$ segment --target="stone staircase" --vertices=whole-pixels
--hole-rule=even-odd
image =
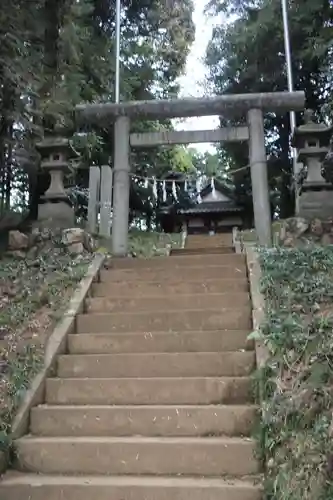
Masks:
[[[34,408],[31,414],[31,434],[16,441],[18,457],[15,472],[8,473],[0,485],[0,498],[11,500],[261,500],[261,490],[255,479],[260,467],[254,456],[255,444],[250,436],[257,409],[252,403],[252,386],[250,376],[255,366],[254,346],[246,339],[251,327],[251,308],[244,256],[232,253],[231,235],[188,237],[186,248],[169,258],[113,260],[112,269],[102,271],[102,282],[94,285],[93,297],[86,302],[86,313],[77,317],[77,333],[69,337],[68,354],[59,357],[57,378],[47,380],[45,405]]]

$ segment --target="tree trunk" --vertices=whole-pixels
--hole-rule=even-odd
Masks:
[[[149,232],[151,231],[151,227],[152,219],[150,214],[146,216],[146,231]]]
[[[9,140],[8,142],[6,158],[6,179],[5,196],[6,196],[5,200],[5,204],[6,210],[10,210],[11,200],[12,174],[13,161],[12,146],[13,123],[9,123],[7,127],[7,135]]]

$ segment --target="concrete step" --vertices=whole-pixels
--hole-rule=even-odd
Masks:
[[[233,244],[231,242],[215,241],[211,241],[209,242],[201,240],[196,240],[198,241],[189,241],[185,243],[185,249],[202,249],[204,248],[208,250],[217,249],[226,249],[233,248]]]
[[[156,310],[161,311],[166,310],[206,308],[231,307],[237,307],[248,306],[250,303],[250,298],[247,292],[239,293],[227,293],[211,294],[207,293],[202,295],[197,294],[173,295],[163,297],[149,296],[144,296],[135,298],[127,297],[109,298],[111,297],[97,297],[86,300],[86,310],[93,313],[106,312],[141,311],[151,311]]]
[[[33,408],[31,415],[31,431],[33,435],[54,437],[59,436],[128,436],[171,437],[180,436],[184,437],[195,436],[249,436],[256,416],[256,408],[250,405],[226,406],[219,405],[203,406],[76,406],[49,406],[45,405]]]
[[[216,277],[210,279],[202,278],[202,279],[192,276],[190,280],[184,281],[166,277],[165,279],[158,281],[146,281],[134,280],[125,282],[121,280],[115,281],[109,281],[105,283],[94,283],[92,286],[93,295],[97,297],[119,297],[123,296],[132,297],[140,297],[147,296],[164,297],[172,295],[191,294],[218,293],[228,292],[233,293],[247,291],[249,290],[248,280],[246,276],[236,279],[216,279]]]
[[[214,253],[209,255],[209,260],[207,255],[173,255],[172,258],[168,257],[153,257],[148,259],[140,258],[113,258],[108,262],[107,267],[110,269],[135,270],[140,269],[168,269],[210,265],[223,266],[245,266],[245,255],[241,254],[230,254]]]
[[[248,405],[206,406],[80,406],[49,406],[45,405],[33,409],[31,420],[31,430],[34,435],[51,436],[128,436],[138,435],[154,437],[159,436],[219,436],[223,435],[234,436],[249,436],[256,414],[256,407]]]
[[[233,254],[236,252],[232,246],[218,246],[210,248],[205,247],[201,248],[196,246],[192,248],[172,249],[170,253],[171,256],[183,256],[188,255],[186,256],[197,255],[212,255],[219,254],[217,255],[226,254]]]
[[[185,246],[189,246],[201,244],[204,246],[224,245],[228,246],[232,246],[233,242],[231,231],[230,233],[222,233],[215,235],[188,235],[186,239]]]
[[[90,334],[77,334],[69,335],[68,340],[68,348],[70,353],[75,354],[107,354],[132,353],[185,352],[205,352],[234,351],[242,349],[252,350],[254,346],[254,342],[247,339],[249,331],[245,330],[229,330],[225,331],[208,331],[204,332],[200,331],[184,332],[160,332],[112,333]]]
[[[0,483],[0,498],[10,500],[90,500],[94,498],[100,500],[231,500],[262,500],[262,489],[249,480],[223,479],[213,479],[169,477],[148,477],[142,476],[138,477],[120,476],[115,477],[101,476],[53,476],[26,474],[16,474],[6,478]]]
[[[249,438],[223,437],[199,438],[181,438],[105,437],[28,437],[21,438],[16,441],[17,465],[18,470],[51,474],[145,475],[181,475],[204,476],[218,476],[225,475],[237,477],[258,473],[259,462],[254,458],[255,442]]]
[[[230,264],[226,265],[203,265],[179,267],[175,266],[156,268],[134,269],[113,269],[101,271],[101,282],[129,281],[133,280],[148,281],[163,281],[164,279],[183,280],[191,280],[194,276],[196,280],[207,279],[220,279],[221,281],[225,279],[246,279],[247,276],[245,264],[242,263],[235,265]],[[169,258],[171,263],[172,258]]]
[[[134,354],[112,354],[62,355],[58,357],[58,377],[63,378],[121,378],[136,377],[140,378],[183,377],[217,377],[229,376],[233,377],[250,375],[255,367],[255,351],[237,352],[213,353],[162,353]]]
[[[184,249],[196,249],[200,248],[200,249],[204,248],[210,250],[214,249],[218,249],[233,248],[233,242],[229,241],[222,241],[220,240],[210,241],[206,240],[186,241]]]
[[[92,333],[125,332],[176,331],[186,331],[201,330],[205,331],[220,330],[229,330],[227,329],[240,330],[251,329],[252,324],[250,307],[244,307],[236,309],[221,308],[215,309],[196,309],[180,310],[113,313],[94,313],[78,315],[76,321],[77,329],[77,333]]]
[[[206,378],[202,377],[184,378],[141,378],[113,379],[109,378],[99,379],[80,379],[76,378],[68,379],[48,379],[46,385],[46,403],[54,405],[188,405],[225,404],[242,404],[252,401],[253,397],[252,381],[250,377],[212,377]]]

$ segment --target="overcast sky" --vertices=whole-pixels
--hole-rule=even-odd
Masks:
[[[186,97],[199,97],[204,95],[203,83],[205,78],[205,68],[203,61],[208,43],[211,37],[214,19],[206,18],[203,12],[208,0],[194,0],[195,8],[193,19],[196,26],[196,36],[195,41],[192,46],[192,49],[187,61],[186,70],[185,75],[180,79],[181,89],[181,96]],[[189,130],[214,129],[218,127],[218,117],[201,117],[199,118],[189,118],[185,122],[176,124],[176,129]],[[208,143],[192,145],[201,151],[209,150],[210,151],[215,149]]]

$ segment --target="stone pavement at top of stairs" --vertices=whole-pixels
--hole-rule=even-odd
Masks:
[[[113,259],[109,268],[102,271],[102,282],[93,284],[93,296],[86,302],[86,313],[78,316],[76,333],[69,336],[67,354],[59,356],[57,376],[47,380],[45,403],[31,410],[30,434],[16,441],[17,458],[14,471],[6,474],[0,485],[0,497],[9,500],[184,500],[260,500],[263,494],[258,483],[259,465],[254,456],[255,444],[250,435],[257,412],[253,399],[251,374],[255,367],[254,344],[246,338],[251,330],[251,308],[244,256],[233,253],[231,235],[188,236],[186,248],[168,258],[140,259]]]

